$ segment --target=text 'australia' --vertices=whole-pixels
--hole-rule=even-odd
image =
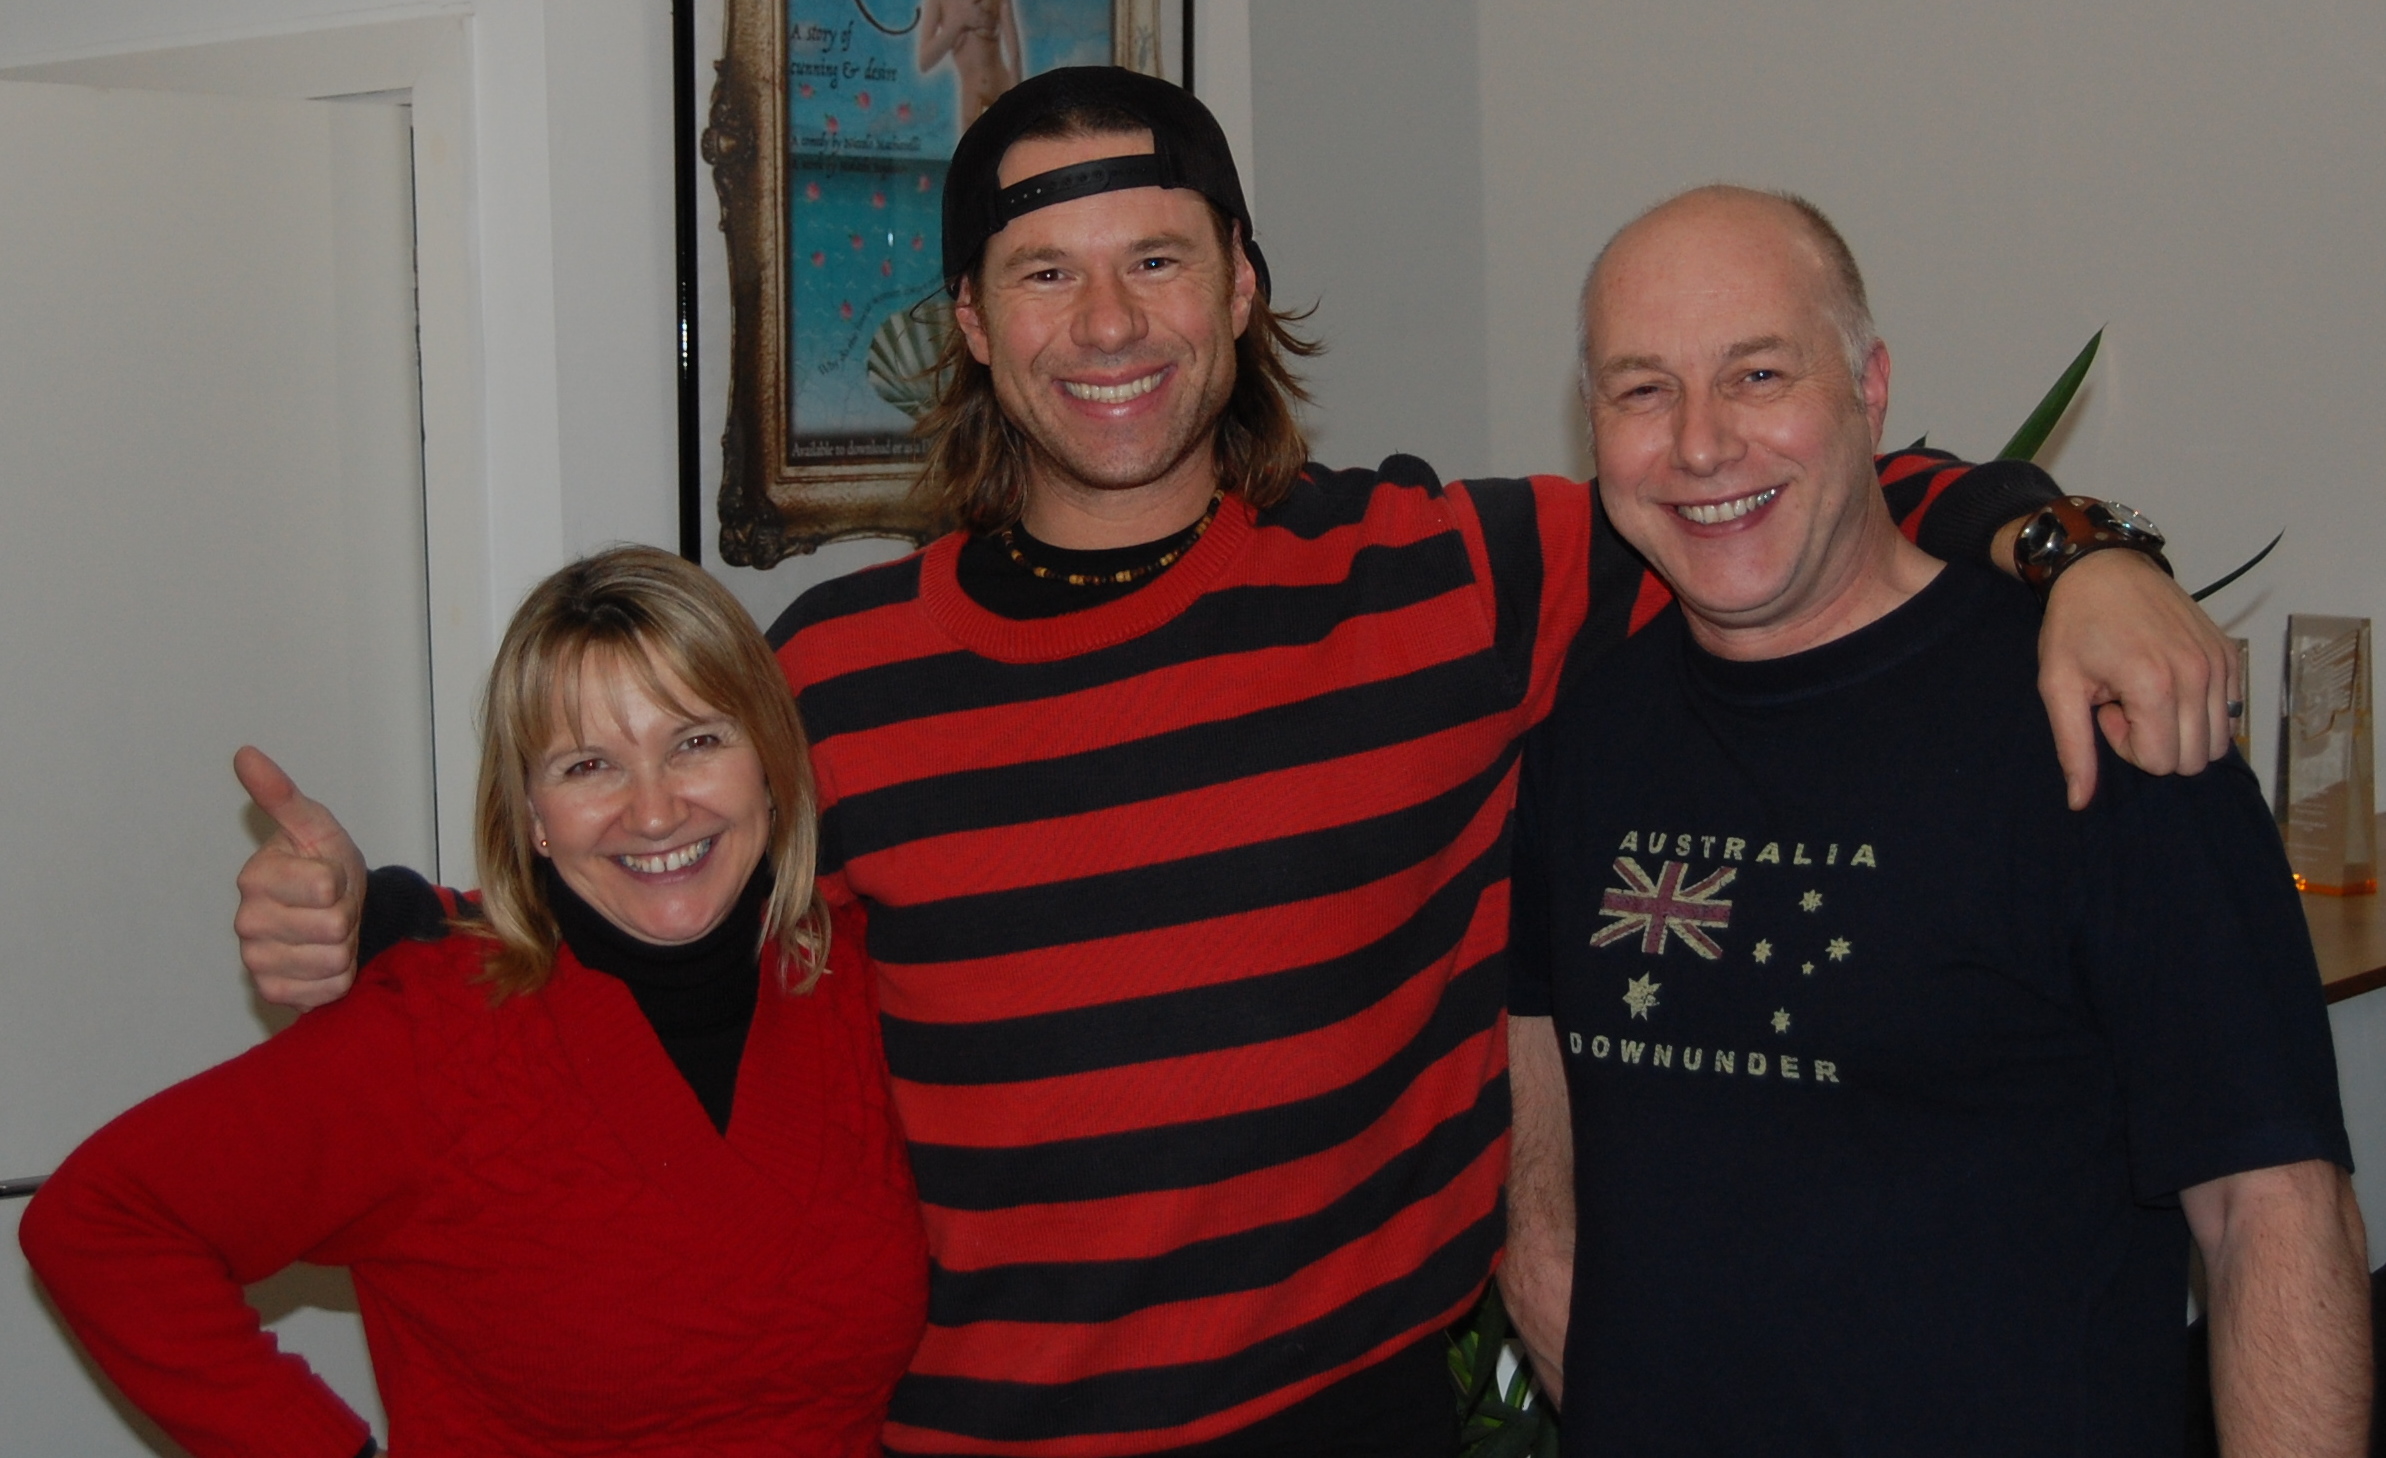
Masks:
[[[1870,843],[1859,843],[1850,850],[1840,842],[1814,842],[1769,840],[1758,843],[1747,837],[1676,832],[1627,830],[1616,849],[1653,856],[1697,857],[1727,862],[1834,867],[1843,864],[1850,867],[1877,868],[1877,853]]]

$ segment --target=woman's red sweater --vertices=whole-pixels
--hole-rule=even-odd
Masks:
[[[725,1138],[717,1133],[622,984],[563,955],[546,988],[493,1005],[477,977],[483,942],[459,936],[380,957],[352,995],[250,1051],[138,1105],[80,1147],[29,1207],[19,1233],[31,1263],[97,1364],[197,1458],[352,1458],[367,1440],[366,1424],[260,1327],[240,1288],[298,1260],[351,1266],[396,1458],[500,1454],[874,1455],[889,1396],[924,1325],[926,1259],[916,1197],[891,1112],[870,977],[837,958],[809,996],[783,996],[765,979]]]

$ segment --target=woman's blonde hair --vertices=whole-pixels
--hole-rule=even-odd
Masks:
[[[733,721],[760,758],[774,813],[766,855],[776,880],[762,916],[761,945],[777,947],[772,972],[792,992],[808,991],[824,966],[829,930],[814,896],[816,799],[806,740],[787,685],[752,619],[723,586],[691,563],[655,548],[630,546],[603,551],[569,564],[539,584],[517,611],[495,656],[482,709],[483,744],[476,799],[476,847],[485,920],[460,925],[491,940],[485,975],[499,997],[537,990],[552,973],[560,933],[540,881],[529,792],[533,770],[562,724],[579,724],[582,680],[592,660],[625,670],[660,706],[696,718],[700,707]],[[702,703],[684,704],[665,684],[667,673]]]

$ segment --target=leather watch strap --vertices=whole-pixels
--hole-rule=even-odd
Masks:
[[[2026,523],[2015,544],[2015,561],[2020,577],[2044,599],[2057,578],[2075,562],[2095,552],[2113,549],[2133,550],[2151,558],[2167,575],[2173,571],[2162,551],[2166,540],[2143,516],[2128,507],[2090,497],[2068,495],[2054,499]]]

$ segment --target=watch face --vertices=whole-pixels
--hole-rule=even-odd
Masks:
[[[2129,532],[2162,541],[2162,534],[2150,519],[2133,508],[2119,502],[2109,501],[2104,503],[2105,510],[2115,524]]]

